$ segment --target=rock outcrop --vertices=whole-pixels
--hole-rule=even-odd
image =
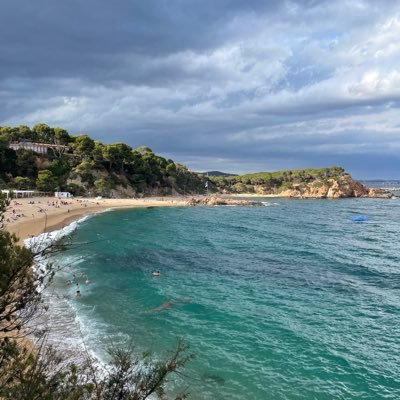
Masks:
[[[343,175],[333,178],[323,180],[317,179],[311,182],[305,183],[294,183],[284,190],[276,191],[266,190],[261,186],[254,187],[255,192],[261,195],[273,195],[281,197],[298,198],[343,198],[354,197],[358,198],[362,197],[367,198],[389,198],[394,197],[392,193],[386,190],[369,188],[357,181],[353,180],[351,176],[347,174],[343,174]]]
[[[223,199],[219,197],[201,197],[197,198],[193,197],[187,203],[188,206],[262,206],[262,202],[244,200],[228,199]]]
[[[395,198],[396,196],[391,192],[387,190],[383,189],[373,188],[369,188],[368,191],[368,196],[366,197],[375,198]]]

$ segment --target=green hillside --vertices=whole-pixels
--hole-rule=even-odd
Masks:
[[[150,149],[144,146],[133,148],[124,143],[104,144],[91,138],[87,134],[71,135],[65,129],[37,123],[32,129],[26,126],[10,127],[6,126],[0,127],[0,188],[35,189],[46,192],[59,191],[68,191],[76,195],[97,195],[121,197],[130,197],[148,195],[158,195],[204,193],[206,178],[190,171],[183,165],[157,155]],[[21,148],[16,150],[9,148],[10,143],[23,141],[52,144],[59,147],[49,147],[47,154],[39,154],[31,150]]]
[[[214,189],[217,190],[230,193],[250,193],[254,192],[256,186],[262,186],[264,190],[275,192],[294,187],[296,185],[305,185],[315,182],[323,183],[329,179],[334,179],[346,174],[343,168],[336,166],[326,168],[290,170],[270,172],[262,172],[242,175],[240,176],[224,176],[210,177]]]
[[[284,190],[304,185],[322,185],[331,179],[346,175],[343,168],[337,166],[326,168],[293,170],[247,174],[239,176],[212,171],[208,177],[204,174],[190,172],[185,166],[155,154],[150,148],[144,146],[133,148],[122,142],[107,144],[94,140],[85,134],[72,135],[65,129],[44,124],[37,124],[32,128],[25,126],[10,127],[6,126],[0,127],[0,187],[15,189],[34,189],[45,192],[68,191],[75,195],[122,197],[133,197],[149,195],[204,194],[207,180],[209,193],[254,193],[261,189],[263,193],[278,193]],[[45,149],[47,154],[41,154],[26,148],[13,149],[9,147],[27,141],[35,143],[52,145]]]
[[[200,174],[207,176],[238,176],[235,174],[227,173],[219,171],[207,171]]]

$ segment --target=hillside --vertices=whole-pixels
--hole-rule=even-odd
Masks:
[[[204,172],[200,174],[211,177],[214,176],[237,176],[236,174],[232,174],[219,171],[206,171],[208,172]]]
[[[377,189],[371,189],[356,181],[340,167],[336,166],[327,168],[294,170],[270,172],[263,172],[238,176],[222,177],[214,177],[210,178],[213,188],[221,193],[228,194],[256,194],[261,196],[270,195],[282,197],[307,198],[331,198],[354,197],[391,197],[391,193]]]
[[[341,167],[265,172],[241,175],[230,175],[217,171],[210,171],[208,177],[204,174],[190,172],[185,166],[155,154],[150,148],[144,146],[133,148],[124,143],[104,144],[90,138],[87,134],[71,135],[64,129],[58,127],[52,128],[45,124],[37,124],[32,129],[26,126],[10,127],[0,127],[0,187],[14,189],[34,189],[45,192],[68,191],[75,195],[115,197],[139,197],[156,195],[205,194],[207,180],[209,193],[222,194],[239,194],[248,193],[262,196],[271,195],[286,197],[313,198],[364,197],[390,197],[389,193],[374,189],[369,189],[359,182],[355,181]]]
[[[100,195],[110,197],[137,197],[155,195],[192,194],[204,193],[206,178],[201,175],[191,172],[183,165],[157,155],[149,148],[142,146],[134,149],[123,143],[106,144],[93,140],[87,135],[71,135],[63,128],[52,128],[45,124],[37,124],[32,129],[26,126],[10,127],[0,127],[0,188],[35,189],[46,192],[61,191],[68,191],[75,195]],[[36,149],[17,148],[20,144]],[[45,150],[46,154],[37,153]]]

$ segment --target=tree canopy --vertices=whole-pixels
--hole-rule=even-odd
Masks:
[[[60,127],[51,127],[40,122],[32,128],[22,125],[14,127],[0,126],[0,186],[14,188],[20,187],[50,191],[56,188],[63,190],[71,190],[73,194],[100,194],[110,196],[130,196],[188,194],[204,194],[206,181],[210,192],[238,193],[253,192],[258,185],[267,191],[278,192],[294,185],[305,184],[315,181],[324,181],[336,178],[344,174],[343,168],[337,166],[326,168],[293,170],[255,173],[238,176],[212,176],[191,172],[185,166],[156,154],[147,146],[132,147],[122,142],[106,144],[91,138],[88,134],[70,135],[68,131]],[[8,147],[10,141],[29,139],[63,146],[54,148],[45,155],[39,155],[30,150],[20,149],[16,152]]]
[[[102,193],[102,195],[121,196],[164,195],[182,193],[204,193],[205,178],[198,174],[190,172],[187,168],[181,168],[172,160],[168,160],[154,153],[149,147],[141,146],[134,148],[122,142],[106,144],[91,138],[88,134],[72,135],[62,127],[51,127],[46,124],[41,123],[36,125],[31,130],[28,126],[6,127],[0,127],[0,185],[4,187],[35,189],[46,191],[51,191],[57,188],[61,190],[72,190],[74,194],[87,194]],[[9,142],[27,140],[58,145],[50,149],[47,155],[36,154],[32,150],[22,149],[15,151],[8,147]]]

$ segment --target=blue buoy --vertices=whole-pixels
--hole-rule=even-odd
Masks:
[[[364,216],[356,216],[358,217],[353,217],[352,220],[353,221],[357,222],[368,221],[368,218]]]

